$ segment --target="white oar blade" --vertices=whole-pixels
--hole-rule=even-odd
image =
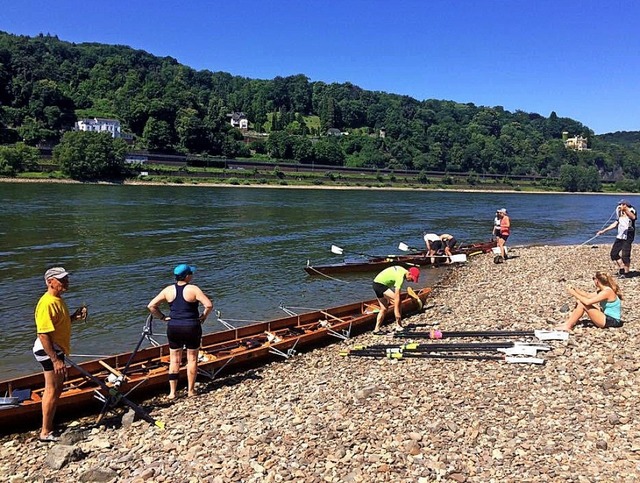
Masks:
[[[453,263],[463,263],[467,261],[467,257],[466,254],[453,254],[455,255],[451,255],[450,260]]]
[[[535,348],[536,351],[547,351],[551,350],[551,346],[544,344],[539,344],[524,342],[514,342],[514,347],[528,347]]]
[[[398,249],[402,251],[409,251],[409,246],[402,242],[400,242],[398,246]]]
[[[564,331],[552,330],[535,330],[534,333],[535,337],[542,341],[545,340],[569,340],[569,333]]]
[[[537,352],[536,348],[532,346],[513,346],[515,347],[504,348],[500,348],[496,351],[501,352],[508,356],[522,355],[523,356],[536,356]]]
[[[342,255],[343,253],[343,249],[337,246],[333,245],[331,247],[331,252],[338,255]]]
[[[544,359],[533,357],[511,357],[507,356],[504,360],[508,363],[516,364],[514,363],[527,364],[537,364],[539,365],[544,364]]]

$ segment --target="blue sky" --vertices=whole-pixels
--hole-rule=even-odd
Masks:
[[[191,67],[263,79],[304,73],[311,81],[350,82],[363,88],[407,95],[419,99],[443,99],[548,115],[552,112],[581,121],[598,134],[622,130],[639,131],[640,123],[640,0],[583,0],[579,2],[560,0],[342,0],[242,0],[224,1],[186,0],[182,1],[146,0],[100,2],[13,0],[0,1],[0,31],[31,36],[46,32],[69,42],[95,42],[126,45],[160,56],[170,56]]]

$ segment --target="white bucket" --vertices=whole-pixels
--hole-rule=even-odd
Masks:
[[[500,247],[493,247],[492,250],[493,254],[497,255],[501,255],[501,252]],[[508,254],[508,248],[505,246],[504,248],[505,254]]]

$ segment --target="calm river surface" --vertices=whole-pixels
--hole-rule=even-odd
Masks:
[[[339,280],[308,276],[303,269],[307,261],[333,263],[341,260],[329,250],[334,243],[346,251],[379,254],[398,253],[398,242],[420,247],[422,232],[451,233],[464,243],[489,239],[495,210],[506,206],[511,216],[513,229],[510,245],[551,244],[583,244],[612,217],[619,195],[565,195],[402,191],[228,188],[0,183],[0,292],[3,298],[2,327],[0,334],[0,380],[41,370],[30,354],[35,335],[33,308],[46,287],[42,277],[47,267],[61,265],[72,273],[69,292],[65,296],[71,310],[86,302],[91,315],[86,323],[74,324],[71,352],[75,354],[110,354],[133,350],[147,315],[146,303],[171,281],[173,266],[184,262],[197,265],[195,281],[210,297],[224,318],[239,325],[284,316],[279,307],[322,308],[374,297],[370,285],[373,274],[341,276]],[[424,270],[420,285],[430,285],[440,276],[439,270]],[[212,316],[204,326],[205,332],[220,330],[221,326]],[[158,321],[155,331],[163,343],[164,326]],[[612,236],[598,238],[598,243],[611,243]]]

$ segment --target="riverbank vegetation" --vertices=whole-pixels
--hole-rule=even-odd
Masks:
[[[397,183],[405,177],[376,171],[414,171],[404,185],[441,185],[446,187],[466,179],[465,184],[490,187],[496,179],[513,180],[521,176],[532,178],[519,184],[522,190],[533,184],[536,189],[557,189],[569,191],[599,191],[602,186],[640,192],[640,149],[636,136],[596,136],[591,129],[578,121],[550,112],[550,116],[445,100],[417,100],[407,96],[361,89],[353,84],[314,82],[301,75],[264,80],[250,79],[222,72],[196,71],[169,57],[159,57],[127,47],[98,44],[72,44],[48,35],[28,37],[0,33],[0,144],[21,150],[26,160],[22,165],[6,151],[0,151],[0,174],[13,175],[34,169],[21,145],[53,148],[54,170],[77,179],[97,179],[116,176],[129,177],[148,170],[146,166],[135,172],[120,161],[101,162],[101,170],[87,164],[92,160],[61,162],[70,152],[64,138],[78,119],[90,117],[117,118],[130,139],[129,151],[272,161],[274,167],[249,176],[234,175],[238,183],[272,181],[267,171],[277,171],[279,163],[359,168],[371,171],[356,181],[349,176],[326,173],[280,178],[274,182],[323,183],[354,183],[381,184]],[[588,149],[580,151],[566,148],[562,134],[586,138]],[[245,116],[249,125],[241,131],[230,124],[233,113]],[[119,153],[117,148],[84,138],[89,145],[102,144],[104,152]],[[217,176],[197,174],[198,182]],[[70,150],[77,155],[93,151],[84,149]],[[192,178],[177,176],[190,183]]]

